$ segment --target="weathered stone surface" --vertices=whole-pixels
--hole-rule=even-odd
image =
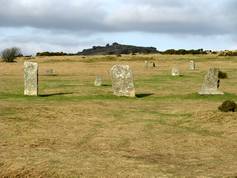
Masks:
[[[130,65],[115,65],[111,68],[110,75],[111,73],[112,82],[112,86],[114,94],[114,95],[119,96],[135,97],[135,89],[133,80],[133,76],[132,71],[129,66]]]
[[[180,76],[180,72],[178,67],[173,67],[171,71],[171,75],[174,76]]]
[[[201,95],[220,95],[224,94],[223,92],[218,90],[220,81],[218,77],[219,71],[219,69],[217,68],[210,68],[208,71],[208,72],[205,77],[204,80],[201,90],[199,93]]]
[[[24,65],[24,95],[35,96],[39,95],[38,94],[38,64],[33,62],[25,62]]]
[[[94,82],[94,85],[97,86],[101,86],[102,84],[102,77],[100,76],[96,76],[96,78]]]
[[[192,59],[189,64],[189,69],[191,70],[195,70],[196,69],[196,65],[194,61]]]

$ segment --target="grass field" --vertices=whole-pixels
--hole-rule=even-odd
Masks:
[[[39,63],[39,92],[40,96],[36,97],[23,96],[23,66],[24,58],[19,59],[17,63],[0,63],[0,177],[233,177],[237,177],[237,113],[220,113],[217,108],[224,101],[228,99],[237,101],[237,57],[219,57],[211,55],[201,56],[132,55],[119,57],[111,56],[77,57],[46,57],[31,59]],[[137,98],[113,97],[110,78],[108,72],[112,65],[117,63],[128,64],[133,69]],[[228,73],[228,79],[221,80],[220,90],[226,93],[222,96],[201,96],[197,94],[202,84],[204,76],[209,67],[218,67],[223,71]],[[154,60],[159,67],[148,70],[144,68],[144,60]],[[182,77],[171,77],[171,68],[176,65],[181,69]],[[96,75],[103,76],[104,85],[100,87],[94,87],[93,83]],[[197,61],[198,70],[194,71],[188,70],[189,60]],[[45,76],[45,70],[53,68],[57,75],[53,76]]]

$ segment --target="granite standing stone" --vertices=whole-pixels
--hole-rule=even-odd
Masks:
[[[35,96],[39,95],[38,94],[38,64],[33,62],[24,62],[24,95]]]
[[[205,77],[204,80],[201,90],[199,93],[201,95],[221,95],[225,94],[223,92],[218,90],[220,82],[218,75],[219,73],[219,69],[217,68],[210,68],[208,71],[208,72]]]
[[[144,61],[145,67],[147,70],[148,66],[148,61]]]
[[[57,75],[56,74],[56,72],[52,69],[47,69],[46,71],[46,75],[51,76]]]
[[[156,66],[155,62],[151,61],[144,61],[145,65],[145,67],[146,69],[151,68],[155,68]]]
[[[94,85],[97,86],[101,86],[102,84],[102,77],[100,76],[96,76],[96,78],[94,82]]]
[[[180,72],[178,67],[173,67],[171,71],[171,75],[174,76],[180,76]]]
[[[114,95],[119,96],[135,97],[135,89],[133,80],[133,76],[132,71],[129,66],[130,65],[115,65],[111,68],[110,75],[111,73],[112,82],[112,86],[114,94]]]
[[[194,61],[192,59],[189,64],[189,69],[191,70],[195,70],[196,69],[196,65]]]

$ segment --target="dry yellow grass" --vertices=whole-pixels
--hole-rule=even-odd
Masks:
[[[23,58],[16,63],[10,64],[0,63],[0,177],[233,177],[237,176],[237,113],[221,113],[216,108],[226,99],[237,100],[237,67],[236,58],[229,58],[210,56],[177,56],[146,55],[142,56],[124,56],[120,58],[99,56],[82,58],[83,57],[60,57],[40,58],[32,59],[40,64],[40,97],[22,97],[23,89]],[[129,98],[121,98],[112,96],[110,77],[108,75],[108,71],[112,65],[117,63],[125,63],[130,65],[134,72],[136,89],[139,97],[133,99]],[[221,80],[221,90],[227,93],[223,96],[201,97],[195,94],[200,89],[204,74],[210,66],[215,66],[228,73],[229,79]],[[173,78],[169,76],[172,65],[178,65],[185,76]],[[144,69],[144,59],[155,60],[159,67],[148,70]],[[93,83],[96,75],[101,75],[106,85],[101,87],[94,87]],[[188,62],[192,59],[196,60],[199,69],[195,71],[188,71]],[[56,71],[57,76],[45,76],[45,71],[52,68]]]

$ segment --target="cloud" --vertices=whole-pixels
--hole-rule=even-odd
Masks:
[[[78,1],[74,0],[70,0],[66,1],[62,0],[9,0],[1,0],[0,15],[0,26],[5,27],[29,27],[56,30],[74,30],[85,31],[103,30],[104,27],[100,20],[106,15],[101,5],[102,1],[98,1],[82,0]]]
[[[237,6],[235,1],[231,0],[218,0],[214,3],[210,0],[202,0],[198,1],[194,0],[125,0],[113,0],[109,3],[105,0],[67,0],[69,1],[59,0],[0,0],[1,5],[0,10],[0,26],[5,27],[30,27],[58,31],[62,30],[70,31],[99,33],[100,32],[106,32],[137,31],[157,33],[172,33],[198,34],[202,35],[234,33],[234,29],[237,25],[232,22],[237,13],[233,7]]]
[[[230,1],[217,1],[214,3],[209,0],[193,1],[195,0],[184,0],[180,1],[172,0],[164,1],[166,0],[147,0],[149,1],[142,0],[137,2],[137,4],[135,0],[127,0],[127,3],[122,5],[113,12],[107,19],[107,24],[111,25],[115,30],[126,31],[139,31],[157,33],[175,34],[200,35],[215,35],[231,33],[235,33],[234,27],[235,27],[230,17],[226,15],[229,9],[224,8],[229,5]],[[233,8],[232,13],[237,14]]]
[[[75,33],[66,33],[54,32],[46,30],[30,28],[18,28],[17,31],[13,28],[3,28],[0,30],[0,34],[6,32],[8,32],[8,34],[0,36],[0,49],[5,49],[3,48],[15,46],[21,48],[24,54],[30,54],[43,51],[62,51],[74,53],[86,48],[90,47],[95,44],[101,44],[101,45],[106,43],[102,38],[95,36],[91,35],[87,35]]]
[[[211,0],[116,0],[27,0],[0,0],[0,41],[1,47],[17,44],[24,47],[26,51],[49,50],[59,50],[74,51],[94,45],[99,45],[108,41],[126,41],[127,35],[125,34],[138,33],[143,35],[144,43],[147,43],[145,38],[149,35],[156,36],[167,35],[179,41],[185,38],[196,40],[198,35],[201,39],[209,37],[215,38],[221,36],[229,38],[236,42],[237,16],[237,0],[216,0],[215,2]],[[118,33],[119,37],[124,39],[118,39]],[[136,37],[132,40],[136,41]]]

